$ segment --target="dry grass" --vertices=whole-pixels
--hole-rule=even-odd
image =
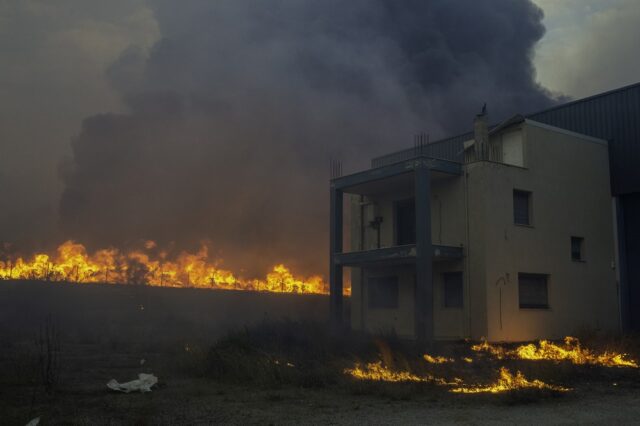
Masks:
[[[595,407],[625,420],[638,418],[633,410],[640,398],[640,380],[637,369],[617,369],[539,361],[501,360],[471,351],[467,342],[440,344],[428,353],[454,359],[454,363],[431,364],[424,361],[422,350],[393,336],[368,337],[355,333],[331,334],[323,323],[310,320],[293,321],[262,318],[279,318],[286,315],[249,312],[258,302],[257,296],[139,289],[83,288],[34,286],[33,291],[0,291],[0,424],[20,425],[39,415],[43,424],[257,424],[306,423],[313,418],[319,423],[421,423],[425,418],[476,423],[482,419],[502,418],[523,421],[520,413],[554,412],[565,407],[575,419]],[[462,377],[470,383],[486,384],[494,381],[501,366],[523,373],[526,377],[572,388],[557,403],[558,393],[535,390],[523,390],[496,395],[459,395],[432,383],[394,383],[361,381],[344,374],[346,367],[380,361],[393,370],[449,378]],[[38,374],[38,329],[48,311],[59,326],[61,382],[53,395],[45,393]],[[633,336],[608,336],[586,331],[578,336],[589,349],[624,351],[637,359],[640,355],[640,338]],[[131,380],[141,372],[152,372],[161,379],[154,391],[145,395],[109,393],[105,385],[109,379]],[[294,319],[326,301],[313,298],[293,299],[268,296],[271,312],[289,312]],[[224,334],[232,315],[250,318],[253,325]],[[603,420],[598,411],[584,421]],[[324,318],[325,311],[318,310],[315,317]],[[472,356],[473,363],[459,361]]]
[[[341,388],[354,395],[375,395],[397,400],[425,397],[439,399],[458,398],[499,401],[510,404],[527,403],[574,394],[596,383],[606,386],[640,386],[640,376],[637,369],[611,368],[589,365],[574,365],[568,362],[538,361],[515,359],[498,359],[488,354],[471,351],[469,342],[439,344],[431,353],[453,361],[436,364],[425,362],[422,356],[424,352],[411,343],[401,341],[391,336],[373,338],[351,333],[332,335],[317,323],[288,322],[265,322],[254,327],[230,334],[216,342],[203,359],[207,364],[205,376],[218,381],[259,385],[265,388],[276,388],[284,386],[327,387]],[[460,380],[469,385],[487,385],[496,381],[502,366],[514,373],[519,371],[530,380],[538,379],[555,387],[570,388],[571,392],[564,392],[551,389],[518,389],[495,395],[449,395],[449,387],[429,382],[405,382],[395,383],[355,379],[345,374],[344,370],[355,365],[379,361],[392,371],[409,372],[416,377],[436,377],[447,382]],[[584,345],[596,351],[618,351],[628,353],[637,359],[640,347],[636,338],[592,334],[586,337]]]

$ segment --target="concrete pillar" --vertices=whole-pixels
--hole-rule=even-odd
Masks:
[[[415,327],[416,337],[419,342],[429,344],[433,342],[434,317],[433,312],[433,254],[431,234],[431,212],[430,199],[431,195],[430,180],[430,171],[425,159],[421,159],[415,169],[416,249],[416,274],[415,307]]]
[[[335,263],[334,254],[343,252],[343,192],[335,188],[332,183],[330,190],[330,290],[330,308],[331,322],[335,328],[341,328],[343,320],[343,268]]]

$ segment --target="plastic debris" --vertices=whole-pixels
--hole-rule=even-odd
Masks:
[[[37,417],[28,422],[25,426],[36,426],[38,425],[40,421],[40,417]]]
[[[151,391],[151,387],[158,382],[158,378],[152,374],[146,374],[142,373],[138,375],[138,379],[124,383],[120,383],[113,379],[107,383],[107,387],[112,390],[127,393],[138,391],[142,393],[149,392]]]

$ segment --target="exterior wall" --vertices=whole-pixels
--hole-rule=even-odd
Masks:
[[[469,295],[468,299],[469,313],[469,337],[476,339],[488,336],[487,321],[487,299],[486,260],[490,249],[486,244],[486,231],[485,223],[487,214],[486,209],[485,197],[482,191],[487,190],[484,188],[490,187],[489,174],[482,171],[484,163],[474,163],[466,166],[465,175],[466,194],[468,210],[467,221],[469,240],[465,252],[465,273]]]
[[[484,264],[484,274],[472,268],[472,280],[485,281],[487,314],[486,335],[477,334],[478,330],[472,330],[472,337],[512,341],[562,337],[584,328],[615,330],[619,327],[616,279],[612,264],[614,257],[613,223],[609,185],[608,154],[605,143],[532,124],[525,124],[524,129],[525,168],[487,162],[468,165],[469,191],[475,195],[471,208],[471,237]],[[518,272],[549,274],[548,289],[549,309],[520,309],[518,295]],[[513,223],[513,189],[532,191],[532,226],[520,226]],[[570,251],[570,236],[583,237],[585,242],[585,262],[572,261]],[[483,227],[484,238],[479,238]],[[476,207],[480,210],[476,218]]]
[[[368,286],[362,286],[363,303],[362,305],[364,322],[366,331],[376,334],[388,334],[393,333],[400,337],[407,338],[414,338],[414,309],[415,269],[410,266],[397,266],[392,268],[373,268],[363,270],[364,282],[369,276],[397,275],[399,279],[399,284],[398,305],[397,309],[374,309],[369,307],[368,300]]]

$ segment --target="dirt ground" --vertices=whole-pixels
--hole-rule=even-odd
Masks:
[[[27,383],[4,385],[0,394],[0,416],[3,425],[24,425],[30,419],[40,415],[42,425],[57,424],[90,425],[126,425],[263,424],[434,424],[637,424],[640,417],[640,389],[634,384],[584,386],[576,389],[569,394],[533,402],[511,403],[498,396],[440,395],[377,395],[355,394],[347,389],[336,387],[313,389],[285,386],[268,389],[263,386],[231,385],[200,378],[191,378],[177,371],[179,366],[166,364],[160,355],[126,353],[108,354],[97,352],[98,347],[73,348],[74,356],[66,359],[61,388],[51,397]],[[123,381],[135,378],[139,372],[153,372],[161,379],[152,392],[144,394],[126,394],[111,392],[104,386],[111,377]],[[151,358],[140,367],[140,355]]]
[[[140,294],[140,290],[117,290],[117,297],[107,289],[90,296],[74,289],[37,291],[27,294],[21,289],[0,288],[0,366],[0,425],[23,425],[39,415],[42,424],[97,425],[290,424],[562,424],[638,424],[640,417],[640,374],[637,369],[608,371],[593,369],[560,371],[559,381],[570,379],[571,392],[528,398],[499,395],[466,395],[452,394],[443,389],[417,388],[405,385],[385,387],[352,386],[340,384],[301,386],[293,383],[243,382],[235,383],[210,377],[202,370],[210,363],[209,350],[223,331],[219,327],[197,326],[199,319],[210,317],[209,307],[237,303],[233,307],[238,311],[246,302],[232,302],[234,295],[219,295],[226,301],[215,305],[215,295],[194,296],[199,300],[210,298],[208,302],[180,303],[168,313],[163,309],[153,315],[139,310],[141,300],[149,306],[160,303],[156,292]],[[42,317],[45,312],[50,312],[60,330],[59,379],[53,393],[47,394],[41,380],[42,352],[37,343]],[[160,380],[149,394],[126,394],[110,391],[105,385],[111,378],[121,382],[134,379],[142,372],[155,374]],[[284,302],[270,299],[259,305],[263,309],[254,317],[276,316],[285,311],[286,316],[304,315]],[[165,302],[187,297],[183,294],[168,293]],[[540,371],[552,378],[555,371]],[[320,302],[310,301],[306,311]],[[129,300],[130,307],[123,307],[123,300]]]

